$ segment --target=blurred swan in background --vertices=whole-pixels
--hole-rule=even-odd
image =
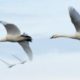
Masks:
[[[1,38],[0,39],[1,42],[8,42],[6,41],[11,42],[17,42],[23,49],[27,54],[30,60],[32,60],[32,53],[31,49],[29,45],[29,41],[30,43],[32,41],[32,37],[24,33],[25,34],[21,34],[20,30],[17,28],[17,26],[11,23],[3,22],[5,21],[0,21],[1,25],[2,23],[5,28],[7,32],[7,35]]]
[[[0,61],[7,65],[10,69],[11,68],[17,64],[11,64],[0,58]]]
[[[14,57],[19,61],[20,61],[21,65],[22,64],[26,63],[26,60],[22,61],[20,58],[15,55],[11,55]]]
[[[74,39],[80,40],[80,15],[74,8],[70,7],[69,10],[70,17],[72,22],[73,23],[75,28],[77,32],[73,35],[62,35],[56,34],[51,37],[51,39],[55,38],[64,37]]]

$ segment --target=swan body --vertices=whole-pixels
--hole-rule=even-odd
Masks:
[[[30,43],[32,41],[32,37],[24,33],[25,34],[21,34],[20,30],[19,30],[15,24],[8,23],[3,21],[0,21],[0,22],[5,28],[7,32],[7,36],[6,34],[5,36],[0,38],[0,42],[15,42],[19,43],[19,44],[27,54],[28,55],[30,60],[32,60],[32,51],[29,45],[29,41]]]
[[[5,41],[14,42],[18,42],[23,41],[27,40],[25,39],[27,38],[20,35],[8,35],[7,34],[6,39]]]
[[[76,33],[73,35],[66,35],[54,34],[51,38],[51,39],[56,38],[60,38],[61,37],[74,39],[80,40],[80,15],[74,8],[70,7],[69,10],[69,14],[72,22],[76,30]]]

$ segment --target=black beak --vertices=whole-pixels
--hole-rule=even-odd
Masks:
[[[32,42],[32,37],[29,36],[27,40],[27,41]]]
[[[52,37],[54,36],[50,37],[50,39],[54,38]]]

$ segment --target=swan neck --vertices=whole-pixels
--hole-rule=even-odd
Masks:
[[[63,37],[70,38],[74,38],[74,36],[70,35],[72,36],[68,35],[57,35],[57,37]]]

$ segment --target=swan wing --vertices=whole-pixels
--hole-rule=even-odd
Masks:
[[[27,54],[30,60],[32,60],[32,51],[29,45],[29,42],[27,41],[21,41],[23,42],[18,42],[21,46],[23,49]]]
[[[0,59],[0,62],[1,60],[4,64],[8,65],[9,68],[11,68],[17,64],[10,64],[4,60]]]
[[[0,61],[6,64],[7,65],[9,65],[9,63],[4,60],[0,58]]]
[[[74,8],[70,7],[69,10],[70,17],[72,22],[74,25],[77,32],[80,32],[80,15]]]
[[[7,34],[16,35],[20,35],[20,31],[16,25],[14,24],[9,23],[2,21],[0,21],[0,23],[2,23],[6,29],[7,30]]]

